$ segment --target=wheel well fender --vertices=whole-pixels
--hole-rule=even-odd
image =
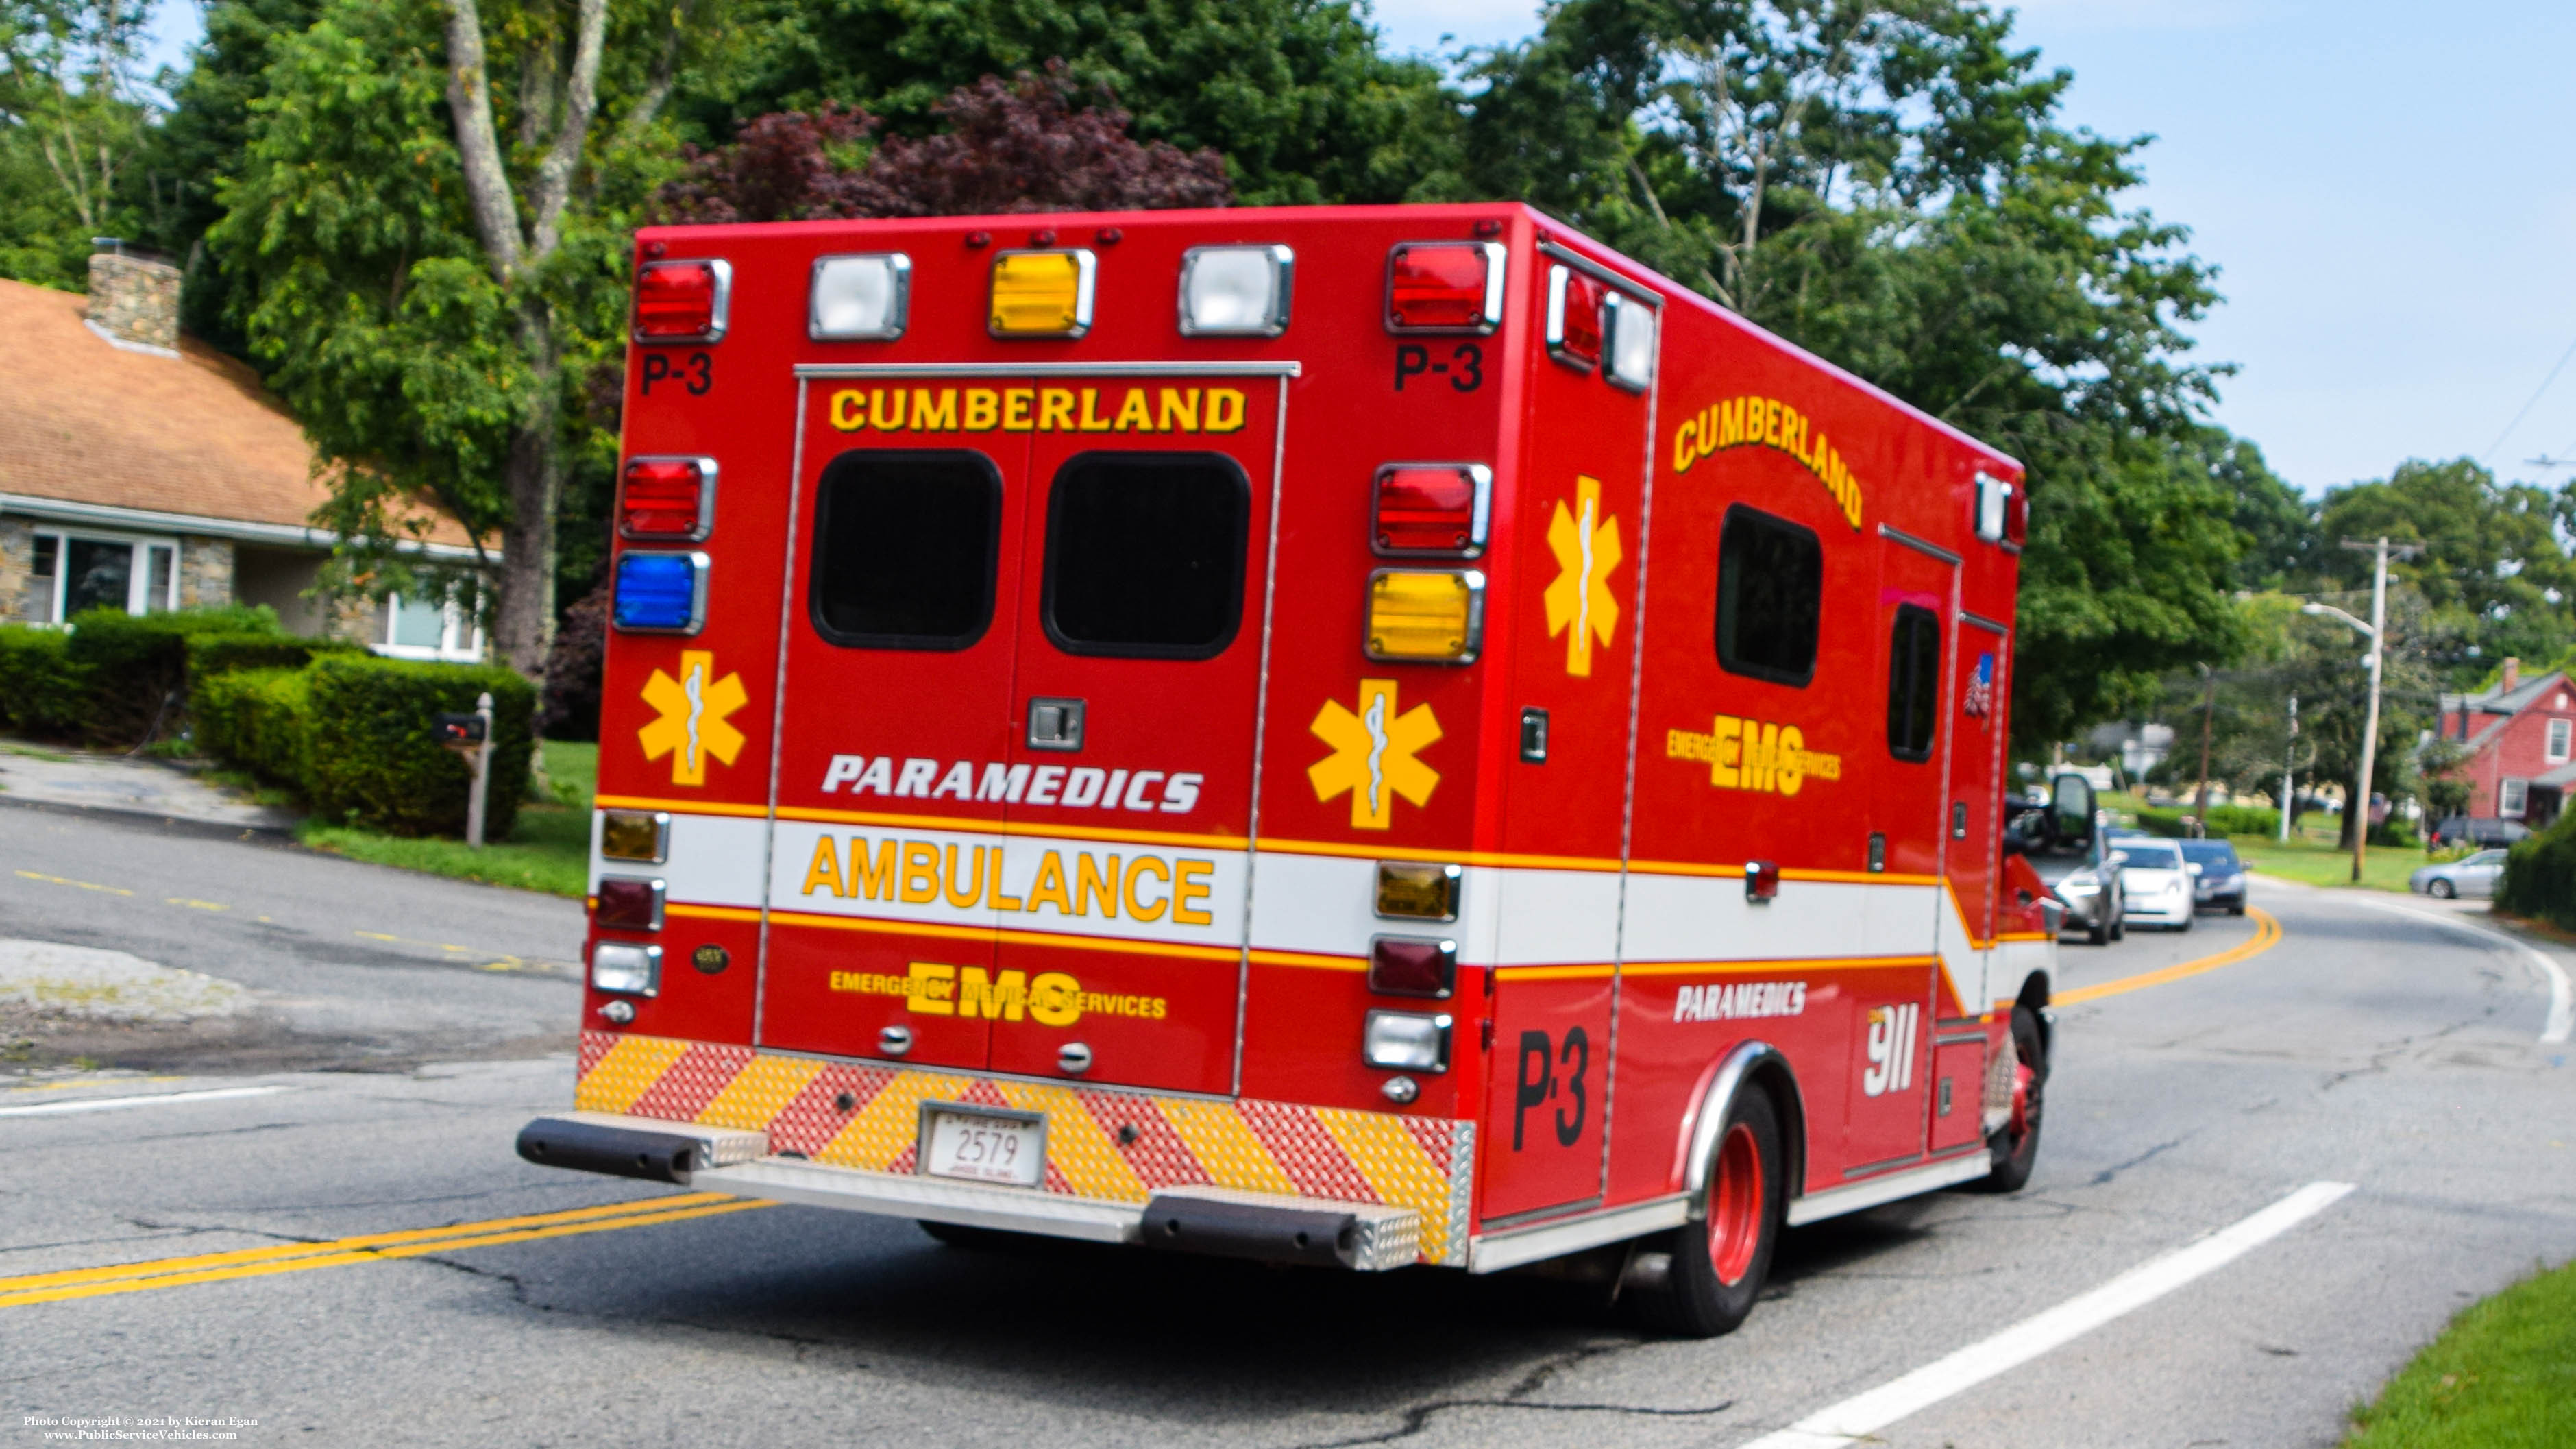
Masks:
[[[1706,1211],[1707,1188],[1718,1146],[1720,1131],[1735,1098],[1750,1086],[1766,1092],[1780,1118],[1786,1199],[1798,1196],[1803,1182],[1807,1139],[1802,1098],[1794,1072],[1784,1054],[1767,1042],[1745,1041],[1731,1048],[1705,1070],[1680,1127],[1672,1183],[1684,1195],[1693,1219]]]

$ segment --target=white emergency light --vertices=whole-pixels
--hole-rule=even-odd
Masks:
[[[1603,313],[1607,361],[1605,374],[1610,382],[1632,392],[1644,392],[1653,382],[1656,352],[1656,316],[1653,307],[1628,294],[1612,291],[1604,301]]]
[[[1179,327],[1184,336],[1279,336],[1288,326],[1294,265],[1293,249],[1276,244],[1265,246],[1215,246],[1190,248],[1184,255],[1179,284]]]
[[[592,948],[591,977],[593,987],[601,991],[648,996],[657,995],[663,948],[658,945],[641,945],[600,940]]]
[[[1450,1015],[1371,1010],[1364,1023],[1363,1060],[1374,1068],[1440,1073],[1448,1070],[1453,1019]]]
[[[904,253],[828,256],[817,259],[813,269],[809,313],[809,336],[816,340],[889,340],[901,337],[907,322],[911,262]]]

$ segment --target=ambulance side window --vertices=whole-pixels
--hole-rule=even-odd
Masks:
[[[1053,643],[1070,654],[1205,660],[1225,650],[1240,625],[1250,496],[1248,479],[1238,464],[1224,454],[1091,452],[1070,458],[1054,479],[1049,508],[1042,619]]]
[[[1807,686],[1815,672],[1822,597],[1822,551],[1814,531],[1738,503],[1726,510],[1721,531],[1715,637],[1719,662],[1729,672],[1797,687]]]
[[[1920,762],[1930,759],[1937,729],[1937,698],[1940,681],[1940,625],[1934,613],[1919,606],[1908,604],[1897,607],[1891,642],[1888,705],[1888,742],[1891,753],[1900,760]]]
[[[853,450],[826,467],[818,489],[809,593],[811,618],[819,634],[834,644],[852,647],[951,651],[969,648],[985,634],[993,614],[996,554],[1002,490],[1000,475],[989,458],[972,451]]]

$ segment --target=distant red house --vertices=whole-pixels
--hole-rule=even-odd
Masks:
[[[2519,820],[2537,829],[2560,813],[2564,796],[2576,783],[2576,684],[2558,670],[2529,679],[2520,678],[2519,660],[2508,658],[2496,686],[2479,692],[2440,696],[2440,734],[2465,745],[2469,756],[2448,775],[2469,782],[2471,792],[2466,813],[2474,818]]]

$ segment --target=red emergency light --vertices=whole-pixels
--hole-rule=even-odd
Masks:
[[[1483,551],[1489,528],[1491,471],[1480,464],[1400,463],[1380,466],[1375,476],[1372,522],[1373,545],[1378,552],[1392,556],[1474,557]]]
[[[1451,996],[1456,982],[1457,944],[1449,940],[1379,936],[1372,940],[1368,977],[1370,990],[1376,993],[1442,999]]]
[[[1397,333],[1491,333],[1501,320],[1505,265],[1504,246],[1493,242],[1430,242],[1399,244],[1390,250],[1388,265],[1387,328]]]
[[[602,877],[595,898],[594,921],[603,928],[639,931],[659,931],[663,924],[666,889],[665,882],[658,878]]]
[[[639,270],[635,287],[634,336],[645,343],[712,342],[720,340],[726,328],[731,278],[730,263],[720,260],[650,262]]]
[[[2011,486],[2005,501],[2004,518],[2004,542],[2016,548],[2025,545],[2028,525],[2028,500],[2026,483],[2018,483]]]
[[[1778,897],[1782,870],[1776,861],[1750,861],[1744,867],[1747,902],[1767,905]]]
[[[1552,358],[1587,373],[1599,365],[1603,348],[1601,320],[1606,289],[1598,281],[1562,264],[1550,268],[1545,342]]]
[[[632,459],[625,468],[619,502],[619,534],[630,541],[698,542],[711,532],[717,465],[714,459],[702,457],[654,457]]]

